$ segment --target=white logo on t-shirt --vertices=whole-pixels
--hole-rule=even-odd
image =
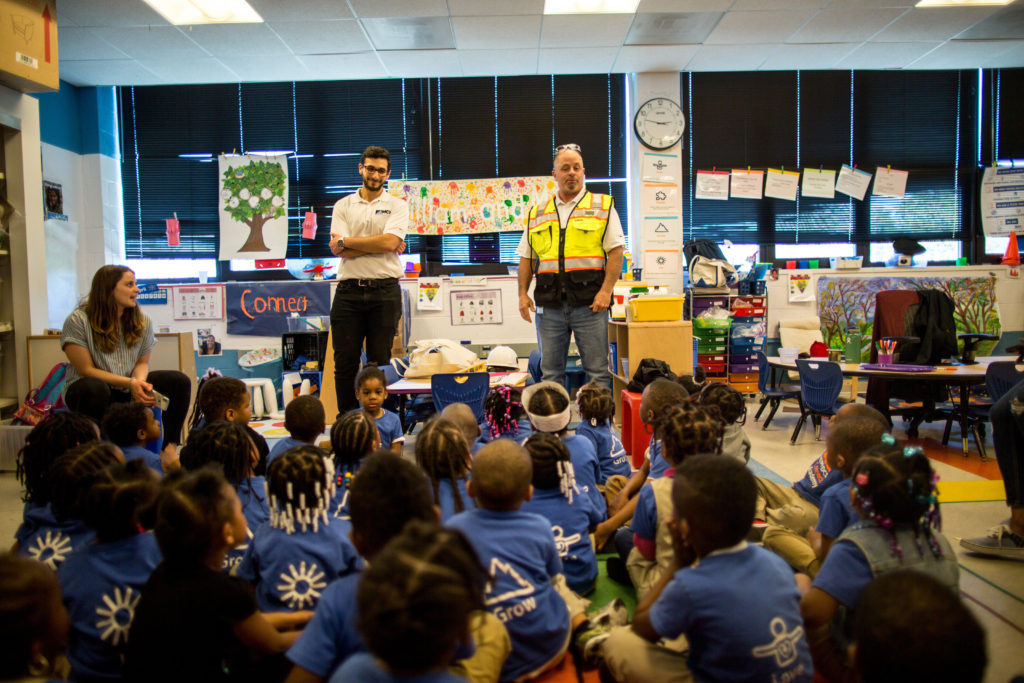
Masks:
[[[771,620],[769,627],[774,638],[770,643],[752,648],[752,654],[756,657],[774,657],[778,667],[785,667],[793,663],[800,656],[796,645],[803,635],[803,626],[797,626],[791,631],[787,632],[784,620],[780,617],[776,617]]]
[[[120,587],[114,586],[113,597],[107,594],[102,594],[102,600],[106,607],[99,606],[95,609],[98,617],[95,625],[101,631],[100,638],[105,641],[110,640],[112,646],[127,642],[129,631],[140,595],[135,593],[131,587]]]
[[[489,574],[493,577],[486,587],[488,595],[493,589],[499,574],[504,574],[519,587],[496,596],[489,597],[485,601],[485,605],[489,606],[515,598],[530,595],[535,591],[534,587],[526,580],[510,565],[497,558],[492,558]]]
[[[562,527],[553,524],[552,529],[556,547],[560,557],[564,558],[568,556],[570,547],[581,540],[581,534],[574,534],[568,537],[564,536],[564,531]]]
[[[48,529],[45,534],[36,538],[34,544],[27,549],[28,554],[33,558],[43,563],[51,569],[56,570],[58,565],[64,561],[72,549],[70,538],[60,532],[55,532]]]
[[[322,591],[327,585],[324,572],[320,571],[316,563],[310,563],[308,569],[305,561],[301,561],[298,569],[293,565],[288,565],[288,572],[282,572],[279,577],[282,583],[276,586],[281,591],[280,598],[293,610],[301,609],[308,603],[309,609],[314,606]]]

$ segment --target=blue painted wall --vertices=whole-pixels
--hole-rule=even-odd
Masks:
[[[113,158],[118,158],[118,135],[116,93],[114,87],[77,87],[61,80],[59,91],[34,95],[39,100],[41,141],[81,155],[100,153]]]

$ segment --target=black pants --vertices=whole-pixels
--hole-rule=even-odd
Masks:
[[[191,390],[191,382],[183,372],[171,370],[156,370],[149,373],[146,381],[152,384],[154,390],[168,397],[169,404],[162,417],[164,437],[164,443],[180,444],[183,425],[190,406]],[[109,404],[117,402],[127,402],[132,399],[128,391],[112,390],[110,386],[101,380],[94,378],[81,378],[69,385],[65,395],[65,402],[70,410],[83,414],[101,424]]]
[[[342,280],[337,288],[330,315],[334,354],[336,391],[339,414],[359,406],[355,393],[354,381],[360,367],[360,355],[365,341],[367,361],[383,366],[390,361],[392,344],[402,309],[401,290],[396,280],[390,280],[380,286],[360,286],[357,280]],[[376,284],[382,281],[363,281]]]

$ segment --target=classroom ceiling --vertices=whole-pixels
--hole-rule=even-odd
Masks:
[[[915,8],[915,0],[642,0],[633,15],[543,15],[543,0],[248,0],[266,23],[174,27],[141,0],[58,0],[60,78],[77,85],[130,85],[318,80],[665,71],[739,71],[813,69],[938,69],[1024,66],[1024,0],[1002,7]]]

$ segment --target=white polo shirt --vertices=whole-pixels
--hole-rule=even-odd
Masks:
[[[603,248],[606,254],[613,249],[625,245],[625,241],[621,223],[614,205],[610,213],[603,239]],[[588,191],[585,186],[568,202],[563,202],[557,192],[554,198],[559,220],[560,228],[564,229],[572,210]],[[536,255],[528,243],[528,230],[523,230],[520,242],[515,252],[519,257],[535,260]]]
[[[331,236],[352,237],[368,237],[391,233],[404,241],[409,225],[409,209],[405,201],[384,191],[373,201],[366,201],[356,192],[341,199],[335,204],[332,215],[330,232]],[[400,257],[394,252],[368,254],[355,258],[342,258],[339,270],[339,279],[365,279],[402,278],[404,272]]]

